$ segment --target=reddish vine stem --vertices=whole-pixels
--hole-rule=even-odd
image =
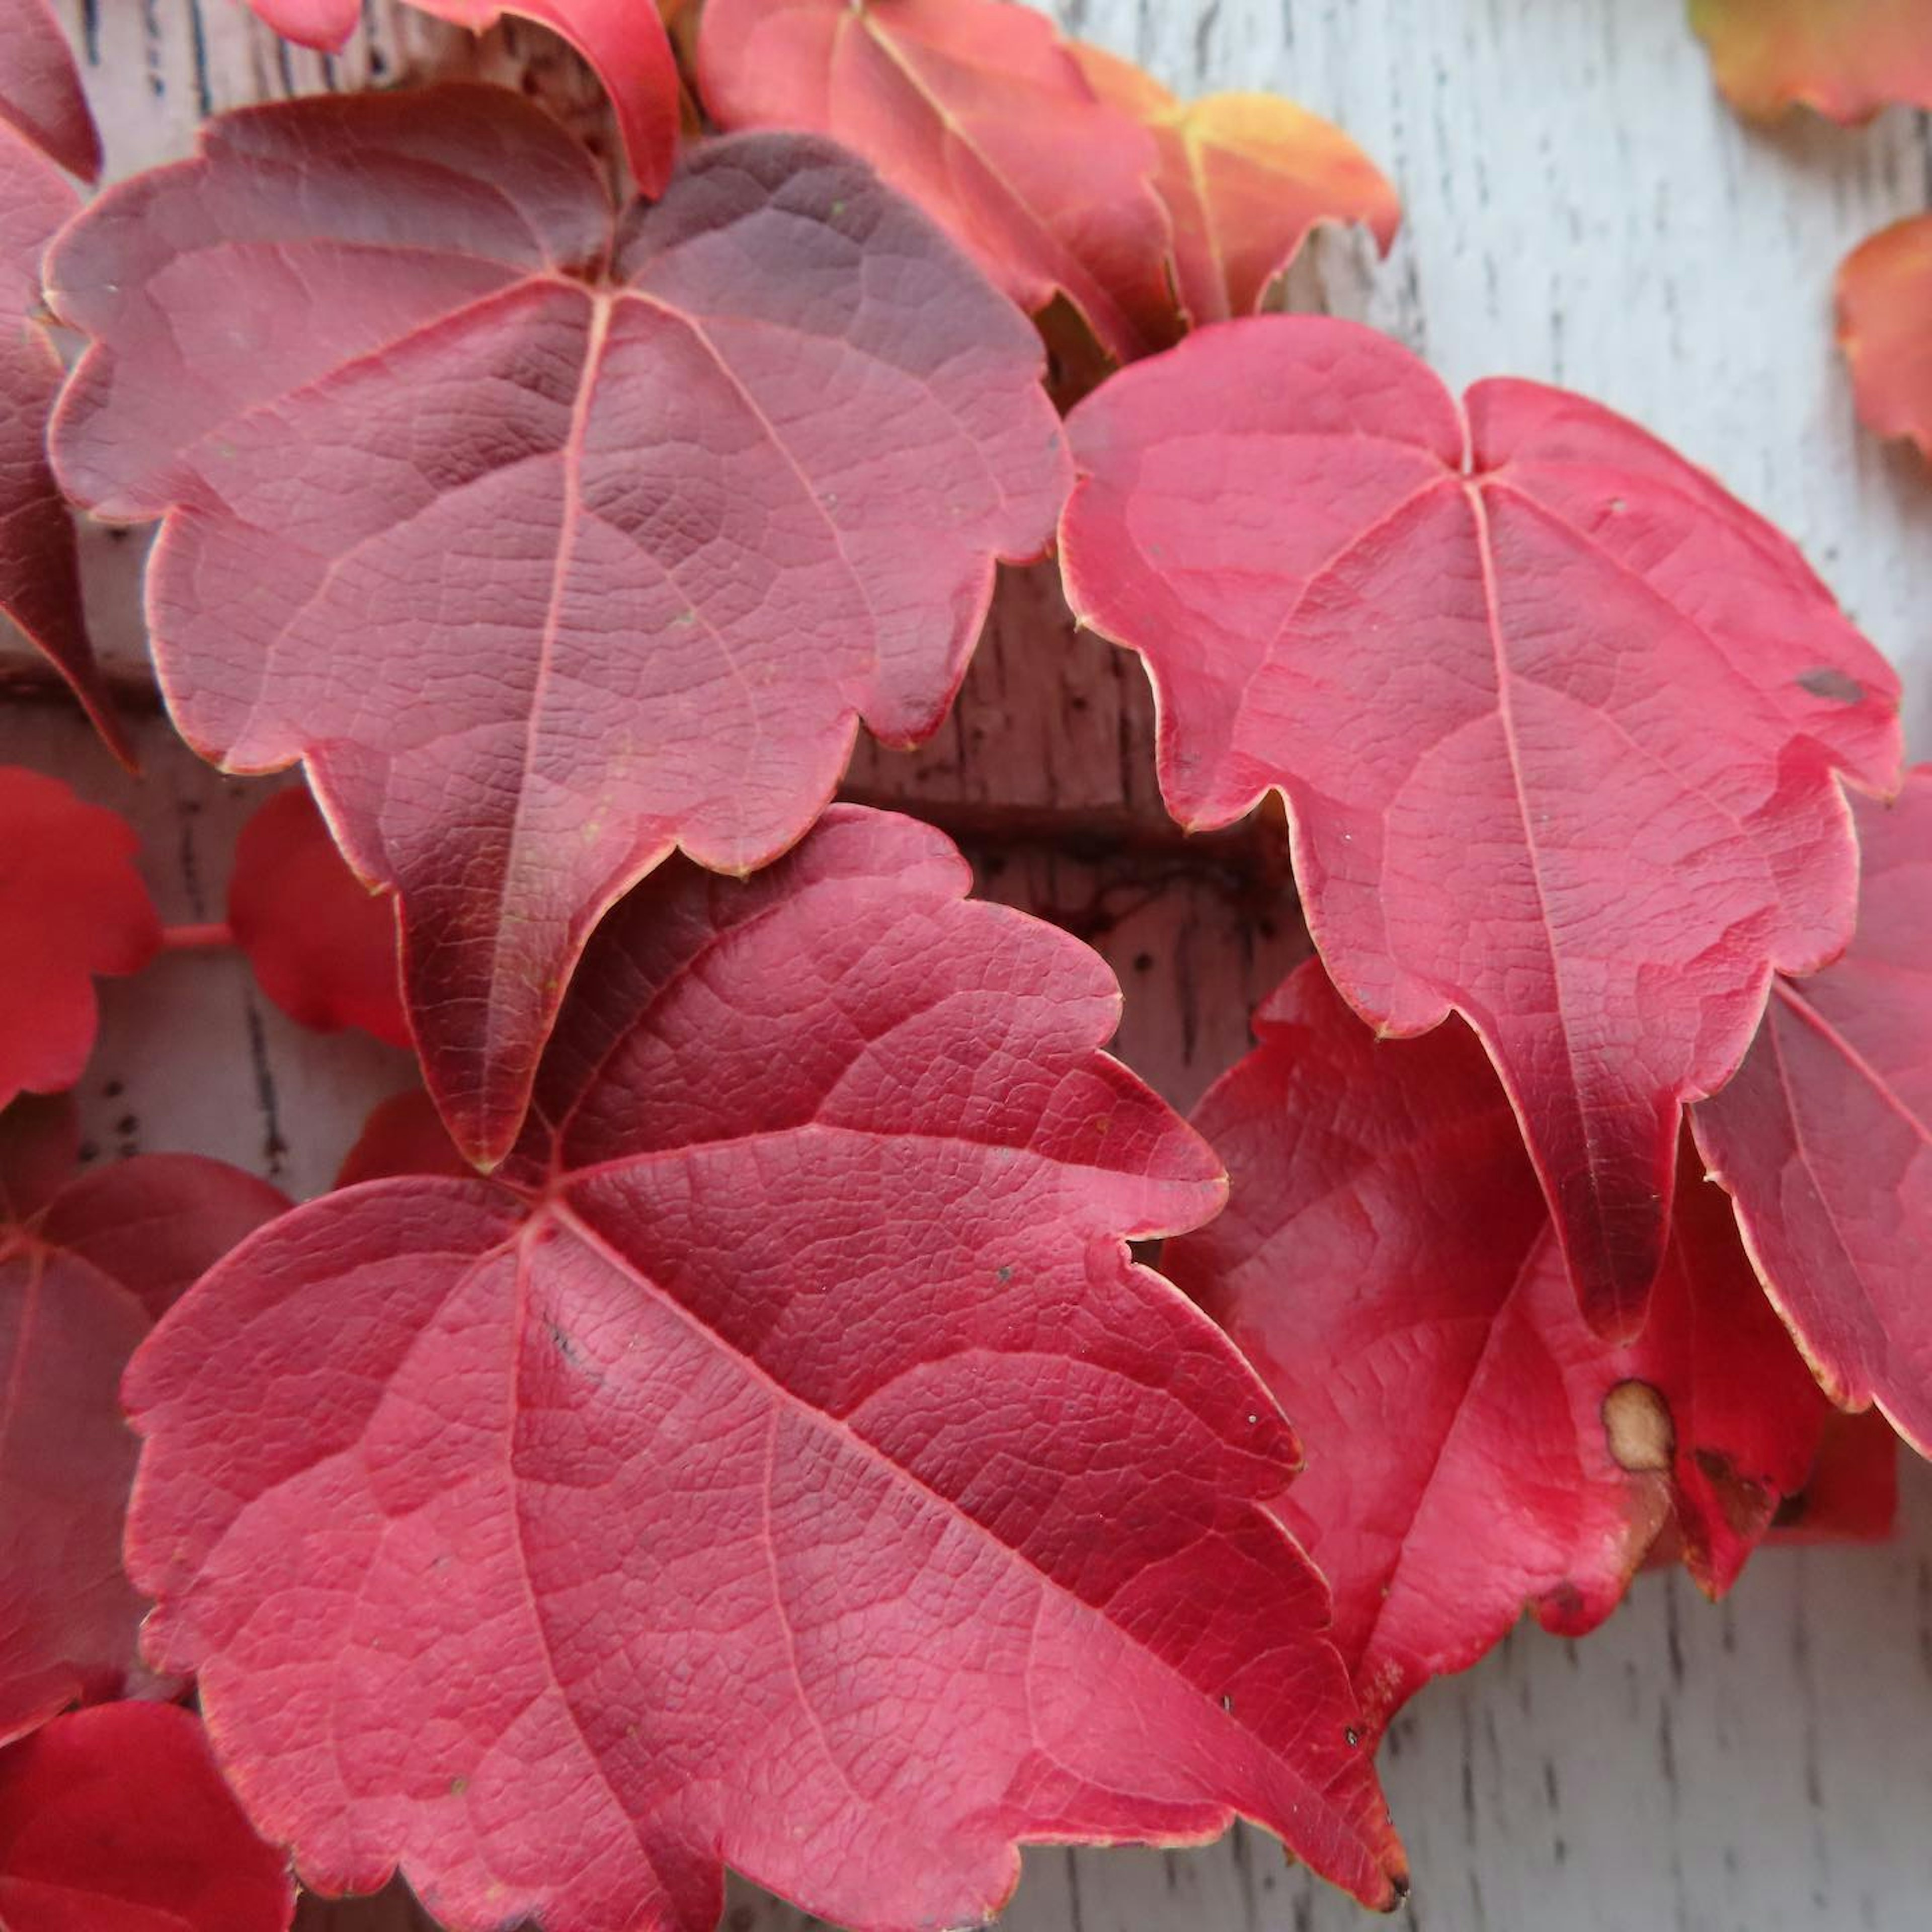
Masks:
[[[227,922],[184,923],[164,927],[160,944],[164,952],[216,950],[232,947],[236,943],[233,930]]]

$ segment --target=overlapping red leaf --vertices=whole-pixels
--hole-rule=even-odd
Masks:
[[[910,742],[934,728],[958,684],[988,602],[995,559],[1035,554],[1046,543],[1066,474],[1035,335],[940,234],[857,163],[811,136],[754,136],[706,145],[655,205],[614,220],[590,158],[535,108],[501,89],[460,87],[268,107],[209,123],[199,158],[114,189],[68,232],[50,270],[61,310],[95,339],[61,406],[56,454],[73,492],[104,517],[166,519],[148,577],[154,653],[177,723],[205,754],[238,771],[307,760],[312,782],[358,873],[400,895],[406,992],[429,1082],[466,1153],[488,1164],[513,1142],[541,1044],[584,939],[608,904],[675,846],[732,872],[766,862],[802,834],[832,793],[861,716],[881,736]]]
[[[1627,1345],[1604,1343],[1582,1321],[1509,1105],[1474,1036],[1454,1020],[1418,1042],[1378,1042],[1311,962],[1290,979],[1259,1016],[1262,1046],[1210,1091],[1195,1118],[1230,1166],[1231,1205],[1220,1221],[1165,1250],[1172,1275],[1224,1324],[1294,1420],[1308,1467],[1279,1506],[1336,1591],[1337,1636],[1376,1730],[1429,1678],[1472,1664],[1531,1607],[1546,1628],[1581,1635],[1608,1615],[1660,1533],[1669,1531],[1698,1582],[1714,1594],[1730,1587],[1785,1498],[1803,1489],[1817,1466],[1830,1409],[1758,1287],[1722,1195],[1689,1168],[1679,1188],[1664,1268],[1642,1337]]]
[[[1626,421],[1577,396],[1522,381],[1480,382],[1460,406],[1406,350],[1356,325],[1316,318],[1259,317],[1211,331],[1112,380],[1070,419],[1080,478],[1063,524],[1062,560],[1076,615],[1144,657],[1161,698],[1160,779],[1170,809],[1190,826],[1225,825],[1277,788],[1289,807],[1295,872],[1313,936],[1349,1001],[1386,1033],[1416,1034],[1459,1010],[1484,1040],[1519,1113],[1587,1315],[1606,1336],[1634,1333],[1663,1258],[1682,1104],[1720,1087],[1744,1056],[1774,969],[1809,971],[1834,956],[1852,926],[1857,860],[1840,776],[1878,790],[1895,779],[1898,680],[1788,543],[1706,476]]]
[[[130,826],[112,811],[84,803],[62,782],[20,767],[0,767],[0,1107],[23,1090],[46,1094],[65,1090],[79,1078],[92,1048],[98,1018],[93,977],[134,973],[151,960],[160,942],[160,922],[133,862],[139,843]]]
[[[166,1705],[122,1702],[67,1715],[0,1754],[0,1922],[10,1932],[284,1932],[294,1916],[294,1889],[283,1856],[254,1835],[214,1763],[200,1720],[187,1710]]]
[[[288,1204],[273,1187],[220,1163],[188,1156],[147,1156],[74,1178],[77,1132],[67,1103],[24,1101],[0,1115],[0,1740],[20,1735],[68,1703],[149,1688],[136,1661],[136,1636],[144,1608],[122,1569],[121,1536],[138,1445],[122,1416],[118,1384],[132,1351],[179,1292],[229,1248]]]
[[[1932,216],[1919,216],[1893,224],[1863,242],[1840,266],[1837,283],[1838,338],[1851,368],[1859,416],[1867,426],[1883,437],[1910,437],[1928,458],[1932,458]]]
[[[370,892],[349,869],[306,788],[293,787],[276,794],[255,812],[238,838],[228,898],[229,926],[268,998],[299,1023],[322,1032],[358,1027],[390,1044],[406,1047],[411,1041],[400,986],[396,920],[392,900]]]
[[[1291,1432],[1224,1336],[1124,1244],[1200,1222],[1222,1193],[1213,1153],[1100,1047],[1119,1011],[1112,976],[1078,943],[1012,911],[965,900],[966,866],[940,836],[908,821],[839,807],[796,854],[744,885],[671,868],[628,899],[593,942],[545,1061],[528,1133],[497,1183],[415,1178],[374,1183],[299,1208],[201,1282],[146,1346],[126,1384],[146,1445],[128,1544],[158,1663],[191,1670],[250,1812],[320,1888],[374,1888],[399,1860],[431,1912],[460,1932],[535,1916],[551,1932],[715,1925],[726,1862],[832,1920],[878,1928],[978,1923],[1014,1882],[1016,1840],[1197,1839],[1249,1815],[1371,1904],[1392,1902],[1402,1872],[1314,1570],[1266,1510],[1294,1468]]]
[[[653,0],[410,0],[422,11],[474,32],[485,32],[506,14],[537,22],[568,40],[596,70],[611,98],[631,170],[642,192],[652,197],[662,192],[675,166],[680,121],[680,82],[664,21]],[[279,33],[296,41],[327,51],[343,46],[362,19],[362,0],[249,0],[256,13]]]
[[[109,744],[124,759],[130,756],[126,738],[113,714],[85,624],[74,530],[46,459],[46,424],[60,385],[60,362],[37,318],[41,306],[41,260],[50,239],[80,205],[68,173],[92,178],[100,164],[98,142],[66,41],[45,0],[12,0],[0,14],[0,615],[10,620],[63,675]]]
[[[1739,1222],[1770,1292],[1828,1389],[1846,1407],[1876,1404],[1922,1452],[1932,1453],[1932,766],[1915,770],[1895,806],[1859,805],[1863,876],[1857,934],[1843,958],[1813,978],[1776,983],[1762,1030],[1736,1078],[1694,1112],[1697,1142],[1714,1174],[1734,1196]]]
[[[1718,84],[1735,106],[1748,116],[1772,118],[1799,104],[1839,122],[1858,122],[1894,102],[1932,106],[1932,12],[1919,0],[1689,0],[1691,23],[1708,44]]]
[[[868,158],[890,182],[937,218],[1022,308],[1036,314],[1064,295],[1112,356],[1123,361],[1174,340],[1180,326],[1166,264],[1172,244],[1168,220],[1153,184],[1160,161],[1154,138],[1136,117],[1101,100],[1049,19],[1016,0],[705,0],[700,43],[700,86],[710,111],[727,128],[803,127],[825,133]]]

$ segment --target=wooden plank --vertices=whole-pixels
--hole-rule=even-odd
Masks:
[[[1924,205],[1931,164],[1923,125],[1899,115],[1847,134],[1808,125],[1769,136],[1740,130],[1718,104],[1674,0],[1063,0],[1061,18],[1190,89],[1280,86],[1347,124],[1396,176],[1409,221],[1388,264],[1340,239],[1294,278],[1296,300],[1364,316],[1409,340],[1456,382],[1500,370],[1573,383],[1630,411],[1712,467],[1798,536],[1868,628],[1911,669],[1915,738],[1932,736],[1928,490],[1917,464],[1858,438],[1828,339],[1828,280],[1838,256],[1869,229]],[[1470,1676],[1428,1693],[1394,1728],[1386,1769],[1419,1877],[1411,1924],[1478,1932],[1916,1929],[1932,1875],[1932,1730],[1922,1718],[1932,1664],[1932,1483],[1913,1465],[1904,1538],[1882,1551],[1768,1553],[1727,1606],[1708,1610],[1680,1578],[1646,1578],[1606,1631],[1578,1646],[1521,1634]],[[1145,694],[1127,659],[1069,631],[1040,574],[1012,583],[953,721],[920,755],[862,751],[853,782],[866,796],[904,800],[965,836],[989,890],[1072,924],[1102,946],[1128,986],[1123,1050],[1183,1105],[1241,1048],[1250,1002],[1297,953],[1276,843],[1265,830],[1199,852],[1174,841],[1154,800]],[[237,961],[197,955],[106,991],[102,1050],[82,1094],[95,1149],[194,1146],[273,1174],[298,1193],[325,1186],[367,1103],[406,1076],[404,1058],[362,1042],[310,1040],[265,1009]],[[202,112],[305,88],[470,70],[464,39],[373,0],[365,32],[337,64],[284,50],[229,0],[62,0],[86,49],[116,174],[181,154]],[[1036,1852],[1010,1921],[1024,1932],[1339,1932],[1362,1921],[1254,1834],[1192,1853]],[[146,783],[124,781],[58,706],[0,714],[0,757],[57,771],[136,817],[154,885],[172,917],[214,916],[234,829],[254,792],[206,772],[149,723]],[[137,538],[89,539],[89,606],[116,657],[138,664]],[[534,84],[594,132],[595,97],[540,34],[493,40],[481,65]],[[416,1921],[404,1901],[305,1910],[310,1932],[402,1932]],[[732,1932],[790,1932],[799,1916],[740,1885],[732,1892]]]

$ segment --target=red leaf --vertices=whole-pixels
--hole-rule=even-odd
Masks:
[[[1781,1504],[1767,1540],[1775,1544],[1803,1546],[1842,1542],[1876,1543],[1888,1540],[1895,1531],[1898,1500],[1898,1438],[1880,1411],[1873,1408],[1854,1414],[1834,1410],[1828,1414],[1817,1459],[1803,1489]]]
[[[1875,1402],[1922,1453],[1932,1454],[1932,1316],[1925,1290],[1932,1239],[1932,766],[1914,770],[1896,806],[1858,806],[1864,872],[1857,937],[1840,962],[1811,980],[1776,983],[1763,1028],[1738,1076],[1693,1115],[1698,1143],[1715,1177],[1732,1195],[1746,1240],[1772,1296],[1828,1390],[1843,1406],[1861,1409]]]
[[[890,182],[937,218],[1024,310],[1036,314],[1064,294],[1111,356],[1124,361],[1172,340],[1180,328],[1166,266],[1172,237],[1154,182],[1160,158],[1154,138],[1133,117],[1101,100],[1052,22],[1030,7],[1004,0],[706,0],[699,48],[700,87],[710,112],[727,128],[800,127],[824,132],[866,157]]]
[[[1370,1903],[1393,1902],[1402,1868],[1327,1627],[1326,1589],[1264,1508],[1293,1470],[1293,1437],[1226,1340],[1123,1244],[1202,1221],[1221,1196],[1212,1153],[1100,1046],[1119,1011],[1112,976],[1076,941],[1009,910],[966,901],[967,867],[940,836],[908,820],[839,807],[795,855],[746,885],[673,869],[642,887],[598,934],[544,1061],[531,1127],[499,1184],[416,1178],[376,1183],[301,1208],[206,1279],[153,1336],[126,1385],[146,1443],[130,1562],[160,1601],[148,1628],[154,1656],[193,1669],[249,1808],[322,1891],[375,1889],[399,1859],[430,1911],[462,1932],[536,1916],[550,1932],[716,1924],[723,1860],[836,1922],[870,1928],[979,1923],[1015,1881],[1015,1839],[1196,1840],[1249,1815]]]
[[[1220,1222],[1166,1250],[1172,1277],[1225,1325],[1297,1424],[1308,1468],[1278,1508],[1334,1588],[1338,1638],[1376,1730],[1429,1678],[1472,1664],[1532,1606],[1546,1628],[1581,1635],[1610,1612],[1656,1535],[1674,1518],[1688,1567],[1713,1594],[1730,1587],[1783,1498],[1809,1478],[1828,1408],[1756,1286],[1721,1194],[1685,1175],[1649,1323],[1634,1344],[1604,1343],[1581,1321],[1510,1109],[1472,1035],[1454,1022],[1414,1043],[1377,1043],[1311,962],[1290,979],[1258,1017],[1262,1046],[1210,1090],[1195,1117],[1230,1165],[1231,1205]]]
[[[1859,122],[1894,102],[1932,107],[1932,13],[1922,0],[1689,0],[1691,24],[1708,44],[1718,84],[1734,106],[1747,116],[1770,118],[1799,104],[1841,122]]]
[[[83,803],[62,782],[18,767],[0,767],[0,929],[8,938],[0,950],[0,1107],[23,1090],[48,1094],[70,1087],[80,1076],[93,1046],[98,1017],[92,976],[133,974],[149,962],[160,944],[160,921],[132,862],[139,843],[131,828],[113,812]]]
[[[675,167],[680,122],[680,82],[664,20],[651,0],[410,0],[421,11],[478,34],[488,32],[506,14],[536,22],[568,40],[595,70],[611,98],[632,175],[642,192],[653,197],[662,193]],[[278,33],[300,44],[328,52],[345,44],[362,18],[362,0],[249,0],[255,11]]]
[[[1837,285],[1838,338],[1851,368],[1859,416],[1867,426],[1882,437],[1910,437],[1932,459],[1932,216],[1922,216],[1894,224],[1866,240],[1840,266]]]
[[[269,799],[250,819],[237,842],[229,898],[229,925],[268,998],[299,1024],[326,1033],[356,1026],[392,1045],[406,1048],[412,1043],[399,981],[397,924],[392,900],[370,892],[346,864],[306,788],[291,788]]]
[[[1342,130],[1288,100],[1264,93],[1222,93],[1184,104],[1142,69],[1096,47],[1076,43],[1072,50],[1098,96],[1145,123],[1160,145],[1158,186],[1173,227],[1176,270],[1183,307],[1196,325],[1254,311],[1318,224],[1363,223],[1386,254],[1400,222],[1400,202],[1393,188],[1359,148]]]
[[[541,1044],[584,937],[608,904],[677,844],[716,869],[749,870],[795,841],[831,795],[860,718],[895,742],[933,730],[956,688],[989,600],[994,560],[1044,546],[1066,473],[1035,337],[929,225],[847,157],[806,137],[752,136],[701,148],[660,201],[616,230],[589,158],[536,110],[500,89],[457,88],[278,105],[205,127],[202,157],[112,190],[67,235],[52,271],[63,310],[97,338],[62,404],[58,458],[78,496],[110,518],[167,518],[148,580],[155,651],[176,719],[195,745],[232,770],[262,770],[301,758],[354,869],[401,896],[406,982],[430,1084],[464,1150],[487,1165],[513,1142]]]
[[[338,1189],[345,1189],[368,1181],[406,1175],[466,1176],[472,1171],[453,1144],[428,1093],[415,1088],[389,1097],[373,1109],[335,1178]]]
[[[37,320],[41,303],[41,260],[50,239],[80,206],[80,198],[61,168],[92,178],[99,164],[99,146],[65,39],[44,0],[10,0],[0,11],[0,617],[9,618],[60,672],[116,754],[131,764],[132,752],[105,690],[85,624],[75,532],[46,458],[46,425],[61,382],[61,362]]]
[[[1352,323],[1270,316],[1225,326],[1109,382],[1070,419],[1080,480],[1061,533],[1070,602],[1082,621],[1143,654],[1160,694],[1161,784],[1171,811],[1191,828],[1227,824],[1276,788],[1290,811],[1295,870],[1312,934],[1348,1000],[1387,1034],[1417,1034],[1460,1010],[1482,1036],[1520,1114],[1587,1315],[1609,1336],[1634,1333],[1663,1255],[1681,1104],[1721,1084],[1747,1049],[1773,968],[1812,970],[1844,943],[1853,913],[1856,856],[1838,772],[1880,790],[1895,778],[1898,680],[1784,540],[1707,478],[1624,420],[1567,392],[1511,380],[1478,384],[1462,407],[1402,347]]]
[[[0,1224],[0,1740],[19,1735],[69,1702],[150,1688],[136,1666],[136,1635],[144,1608],[122,1570],[121,1534],[138,1447],[122,1414],[118,1384],[130,1354],[176,1294],[242,1238],[287,1207],[273,1187],[220,1163],[187,1156],[149,1156],[70,1180],[76,1139],[70,1108],[27,1102],[0,1116],[0,1184],[10,1216]]]
[[[0,1922],[10,1932],[282,1932],[292,1921],[295,1894],[282,1856],[256,1838],[215,1766],[200,1720],[176,1706],[122,1703],[69,1715],[0,1755]]]

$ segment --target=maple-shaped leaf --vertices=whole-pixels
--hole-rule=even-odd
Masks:
[[[1932,106],[1932,13],[1922,0],[1689,0],[1691,24],[1708,45],[1718,86],[1741,113],[1770,118],[1800,104],[1841,123],[1863,120],[1892,103]]]
[[[1141,119],[1156,136],[1160,157],[1156,184],[1171,219],[1178,292],[1189,317],[1196,326],[1254,311],[1318,224],[1358,223],[1367,227],[1385,254],[1399,224],[1401,206],[1393,188],[1354,142],[1336,127],[1280,96],[1230,92],[1184,103],[1141,68],[1089,44],[1076,44],[1073,51],[1098,95]]]
[[[487,1166],[514,1140],[540,1046],[584,938],[608,905],[676,845],[714,868],[740,872],[770,860],[803,832],[832,793],[860,717],[883,738],[910,742],[934,729],[956,689],[989,602],[996,559],[1036,554],[1048,542],[1067,472],[1035,334],[932,225],[854,160],[812,136],[748,136],[700,148],[659,202],[616,221],[589,156],[536,109],[506,90],[459,86],[250,110],[204,127],[200,157],[116,188],[69,230],[50,270],[60,309],[94,338],[61,406],[56,453],[73,492],[108,518],[166,518],[148,584],[155,656],[176,719],[193,744],[231,770],[269,770],[299,758],[355,870],[400,897],[406,990],[429,1082],[466,1152]]]
[[[1715,1178],[1732,1193],[1745,1239],[1771,1294],[1831,1395],[1847,1408],[1876,1404],[1923,1454],[1932,1449],[1932,766],[1919,766],[1893,807],[1863,802],[1857,808],[1863,872],[1856,938],[1840,960],[1814,978],[1775,982],[1762,1029],[1737,1077],[1693,1113],[1697,1142]]]
[[[1910,437],[1928,458],[1932,458],[1932,216],[1919,216],[1893,224],[1862,243],[1841,264],[1837,281],[1837,336],[1851,369],[1858,415],[1866,426],[1882,437]]]
[[[218,1769],[199,1718],[174,1706],[121,1702],[64,1716],[0,1754],[0,1923],[10,1932],[284,1932],[294,1916],[294,1888],[283,1856],[256,1836]]]
[[[46,458],[46,422],[61,385],[61,362],[40,322],[42,259],[50,238],[80,206],[79,195],[62,170],[91,178],[100,165],[98,142],[65,39],[45,0],[10,0],[0,10],[0,610],[59,671],[116,754],[131,764],[132,752],[106,689],[85,624],[76,533]]]
[[[1899,754],[1897,678],[1786,541],[1708,478],[1625,420],[1578,396],[1523,381],[1479,382],[1461,405],[1401,346],[1354,323],[1265,316],[1226,324],[1112,380],[1070,419],[1080,478],[1064,520],[1060,555],[1076,616],[1144,656],[1160,699],[1160,778],[1170,811],[1190,828],[1228,824],[1275,788],[1288,805],[1295,872],[1312,936],[1349,1001],[1387,1034],[1416,1034],[1460,1010],[1485,1041],[1520,1114],[1587,1315],[1606,1336],[1634,1334],[1662,1259],[1682,1103],[1717,1088],[1744,1056],[1774,969],[1812,970],[1844,944],[1855,908],[1856,855],[1839,774],[1877,790],[1894,782]]]
[[[699,46],[699,86],[710,111],[726,128],[800,127],[824,132],[859,152],[943,224],[1023,309],[1036,314],[1064,296],[1111,356],[1122,362],[1174,340],[1180,326],[1166,262],[1172,244],[1168,222],[1154,185],[1160,159],[1153,135],[1132,116],[1101,100],[1051,20],[1016,0],[705,0]]]
[[[430,1912],[462,1932],[536,1917],[549,1932],[710,1931],[721,1911],[721,1859],[834,1922],[872,1928],[979,1924],[1014,1883],[1016,1840],[1201,1840],[1245,1814],[1370,1903],[1392,1904],[1402,1873],[1313,1569],[1266,1510],[1294,1467],[1292,1432],[1224,1336],[1124,1244],[1201,1222],[1222,1195],[1213,1153],[1101,1046],[1118,1017],[1118,990],[1098,957],[1052,928],[965,896],[968,868],[941,836],[902,818],[837,807],[797,852],[746,884],[671,868],[639,888],[593,941],[544,1062],[530,1128],[500,1179],[380,1180],[301,1208],[205,1279],[154,1335],[125,1383],[146,1448],[128,1543],[134,1574],[160,1600],[147,1629],[156,1661],[194,1671],[236,1788],[320,1890],[374,1890],[399,1862]]]
[[[160,922],[133,862],[139,842],[131,827],[114,812],[82,802],[63,782],[22,768],[0,766],[0,1107],[23,1090],[50,1094],[70,1087],[80,1078],[93,1046],[98,1016],[93,976],[133,974],[152,959],[160,944]]]
[[[1377,1042],[1311,961],[1292,976],[1258,1016],[1262,1046],[1210,1090],[1194,1117],[1229,1165],[1230,1207],[1219,1222],[1165,1250],[1172,1276],[1224,1325],[1295,1421],[1308,1465],[1277,1508],[1328,1576],[1336,1595],[1336,1636],[1376,1730],[1429,1678],[1472,1664],[1531,1606],[1546,1628],[1580,1635],[1610,1612],[1659,1532],[1672,1525],[1695,1579],[1714,1594],[1729,1587],[1785,1498],[1810,1477],[1829,1409],[1756,1284],[1721,1192],[1686,1177],[1648,1324],[1634,1344],[1604,1343],[1582,1321],[1509,1105],[1473,1035],[1455,1021],[1418,1042]]]
[[[349,868],[308,790],[297,786],[277,794],[256,811],[238,838],[228,898],[229,926],[268,998],[300,1024],[325,1033],[355,1026],[390,1044],[407,1048],[411,1040],[399,980],[397,926],[392,900],[370,892]]]
[[[531,20],[554,32],[570,44],[594,70],[610,97],[632,176],[643,193],[652,197],[662,193],[676,165],[681,116],[680,80],[665,21],[652,0],[409,0],[420,11],[477,34],[488,32],[506,14]],[[325,52],[343,46],[363,19],[363,0],[249,0],[256,14],[284,38]]]
[[[188,1156],[146,1156],[74,1178],[78,1134],[70,1102],[24,1100],[0,1114],[0,1739],[16,1736],[68,1702],[152,1688],[137,1666],[136,1636],[145,1607],[124,1574],[119,1552],[138,1446],[119,1407],[118,1381],[134,1348],[183,1289],[235,1244],[289,1204],[272,1186],[221,1163]]]

